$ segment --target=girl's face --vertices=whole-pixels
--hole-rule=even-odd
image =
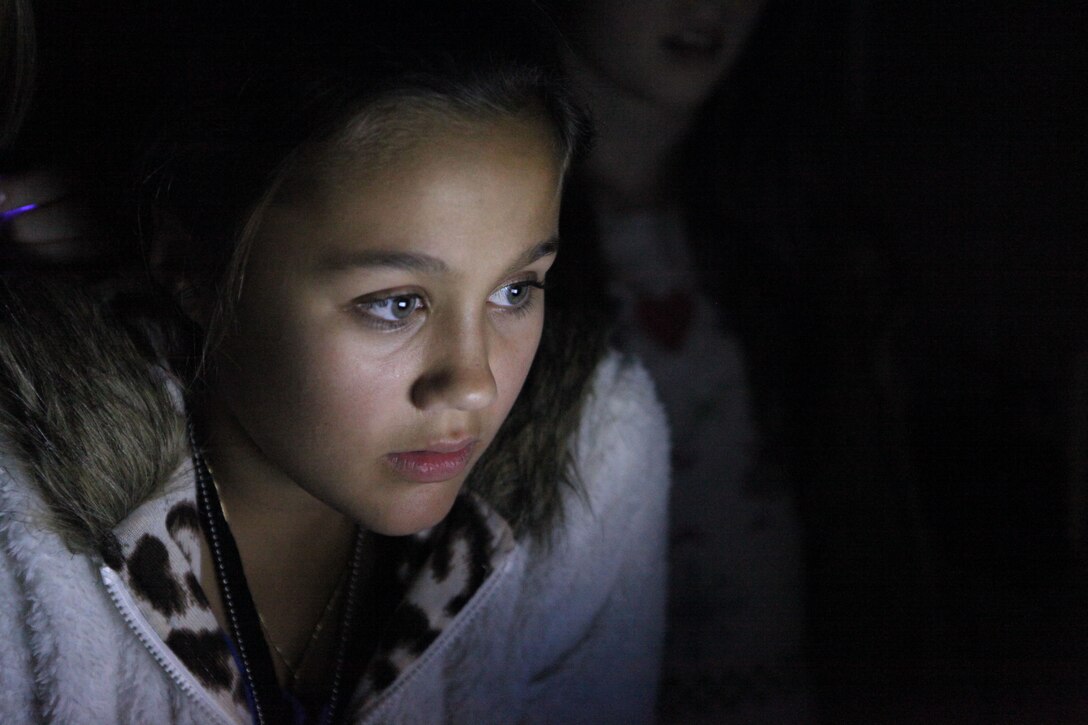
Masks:
[[[736,58],[755,23],[764,0],[577,0],[574,11],[575,33],[583,59],[596,72],[620,88],[665,109],[689,112],[705,100]]]
[[[469,123],[429,122],[411,144],[372,169],[365,159],[343,162],[301,198],[273,204],[263,216],[254,239],[235,320],[217,353],[210,419],[216,469],[259,482],[282,505],[312,505],[315,499],[379,533],[397,536],[430,527],[445,517],[469,470],[493,438],[522,387],[539,342],[543,321],[542,283],[554,259],[561,175],[557,149],[543,120],[506,118]]]

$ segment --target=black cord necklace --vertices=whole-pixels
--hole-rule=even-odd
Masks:
[[[277,682],[273,661],[261,627],[261,620],[247,585],[239,553],[225,517],[214,480],[197,444],[195,425],[190,417],[188,426],[197,486],[198,508],[201,522],[213,559],[217,581],[231,635],[242,666],[242,673],[258,725],[277,725],[294,722],[291,709]],[[363,545],[364,537],[357,531],[348,573],[346,598],[340,620],[340,633],[332,669],[330,693],[319,719],[320,725],[328,725],[339,722],[346,704],[343,696],[346,658],[353,639],[353,625],[360,592]]]

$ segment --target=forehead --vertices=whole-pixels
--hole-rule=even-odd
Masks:
[[[345,123],[329,139],[308,148],[301,154],[285,185],[302,183],[310,188],[354,182],[384,172],[389,166],[426,155],[431,158],[451,141],[466,141],[490,135],[497,129],[516,129],[523,149],[544,139],[549,141],[554,155],[565,165],[567,153],[556,126],[540,103],[532,103],[518,111],[506,112],[496,109],[485,110],[454,106],[453,102],[438,98],[411,97],[383,99],[370,104]]]
[[[493,134],[496,129],[517,129],[517,146],[536,153],[543,138],[550,141],[553,153],[565,172],[569,153],[554,122],[540,103],[530,103],[517,111],[505,112],[493,107],[485,110],[454,106],[453,100],[425,97],[393,98],[372,101],[339,125],[331,134],[305,143],[288,157],[286,167],[267,194],[265,206],[286,207],[328,202],[330,197],[382,177],[403,172],[406,164],[435,160],[445,150]]]
[[[441,124],[438,120],[416,123],[409,134],[401,127],[377,156],[366,144],[354,147],[339,144],[314,160],[290,182],[291,193],[278,195],[264,215],[249,255],[290,259],[308,266],[328,267],[329,258],[349,256],[360,250],[407,251],[448,258],[452,264],[469,255],[505,254],[504,243],[520,248],[555,235],[563,165],[550,127],[537,116],[508,117]]]

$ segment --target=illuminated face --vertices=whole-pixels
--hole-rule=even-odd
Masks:
[[[217,353],[209,416],[217,475],[259,481],[276,500],[308,507],[319,502],[387,536],[411,533],[434,525],[447,514],[469,471],[492,440],[520,391],[539,343],[543,321],[543,282],[555,255],[561,171],[555,144],[543,120],[507,118],[493,121],[427,124],[410,146],[371,170],[365,160],[342,161],[334,183],[319,184],[302,198],[275,203],[262,215],[248,261],[235,321]]]
[[[667,109],[689,111],[703,102],[735,60],[757,19],[764,0],[578,0],[574,4],[574,34],[584,62],[595,72],[623,90]]]

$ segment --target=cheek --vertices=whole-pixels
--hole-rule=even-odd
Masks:
[[[499,404],[503,418],[508,413],[521,390],[538,349],[543,323],[542,312],[535,320],[517,335],[504,339],[499,354],[494,356],[492,362],[492,372],[496,380],[500,394]]]
[[[346,334],[306,335],[305,350],[300,353],[288,376],[298,390],[295,406],[289,414],[297,418],[314,448],[332,450],[345,444],[360,452],[373,446],[379,447],[397,435],[399,427],[408,425],[411,412],[408,391],[411,374],[411,355],[384,355],[373,345],[366,345],[359,335]]]
[[[357,435],[369,422],[381,419],[381,411],[390,407],[399,373],[396,365],[380,364],[373,352],[360,343],[358,337],[320,319],[264,308],[258,319],[250,310],[239,310],[238,329],[246,332],[226,340],[220,358],[222,392],[239,418],[255,437],[263,441],[293,439],[303,446],[325,448],[354,431]]]
[[[296,413],[316,442],[342,437],[345,431],[355,430],[382,409],[383,390],[387,390],[381,368],[369,365],[349,350],[332,346],[314,346],[306,357],[304,365],[300,366],[296,382],[298,391]]]

